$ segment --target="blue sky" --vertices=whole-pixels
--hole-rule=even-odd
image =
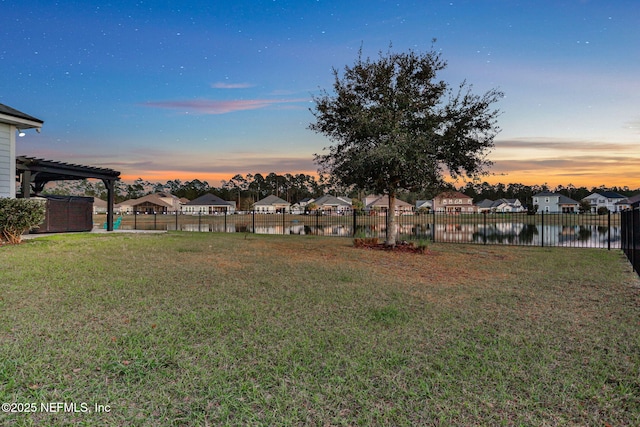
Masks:
[[[40,1],[20,2],[0,0],[0,67],[3,83],[0,87],[0,102],[45,120],[41,135],[31,131],[17,142],[17,154],[118,169],[126,180],[139,177],[153,181],[202,179],[213,185],[238,173],[316,173],[312,157],[331,142],[306,128],[313,119],[311,95],[332,87],[332,69],[352,65],[361,46],[365,56],[376,57],[379,51],[430,50],[432,38],[449,66],[440,76],[454,86],[466,79],[478,94],[497,87],[507,95],[499,104],[501,130],[492,153],[494,182],[537,184],[612,185],[640,187],[637,169],[640,157],[640,11],[639,1],[497,1],[327,1],[323,0],[145,1]]]

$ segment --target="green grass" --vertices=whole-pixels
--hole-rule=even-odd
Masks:
[[[106,425],[111,426],[326,425],[496,425],[515,426],[640,425],[640,283],[619,251],[431,244],[425,255],[354,249],[350,239],[308,237],[176,232],[156,235],[118,234],[79,234],[42,237],[17,246],[0,246],[0,402],[38,404],[37,414],[0,413],[0,426]],[[42,413],[39,404],[50,402],[87,403],[88,413]],[[110,413],[94,413],[94,404],[109,405]]]

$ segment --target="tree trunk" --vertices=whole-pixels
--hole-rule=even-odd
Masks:
[[[396,203],[395,192],[389,191],[388,199],[387,224],[387,236],[385,244],[388,246],[396,246],[396,235],[397,233],[396,226],[395,207]]]

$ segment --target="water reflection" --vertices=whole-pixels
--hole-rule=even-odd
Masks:
[[[610,228],[596,225],[572,225],[568,226],[558,225],[549,225],[519,224],[515,223],[503,224],[498,223],[485,226],[479,225],[471,242],[542,246],[569,246],[584,247],[607,248],[610,242],[612,248],[620,248],[621,231],[620,227],[614,226]]]
[[[396,226],[400,240],[427,239],[442,242],[546,246],[565,246],[607,248],[620,248],[621,230],[619,226],[610,227],[594,225],[545,225],[508,222],[484,224],[447,223],[443,224],[397,224]],[[354,235],[384,239],[387,231],[385,223],[375,223],[363,225],[357,225],[354,233],[353,224],[306,224],[296,221],[274,225],[253,224],[251,220],[241,222],[178,224],[178,231],[210,232],[307,235],[350,237]],[[156,229],[154,224],[137,224],[137,229]],[[158,225],[157,229],[176,230],[175,224]]]

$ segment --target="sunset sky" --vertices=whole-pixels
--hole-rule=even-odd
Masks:
[[[495,161],[488,182],[589,186],[598,185],[640,187],[640,2],[636,0],[426,1],[334,0],[132,1],[0,1],[0,102],[45,121],[41,135],[31,131],[17,141],[17,154],[120,170],[125,181],[140,177],[153,182],[172,179],[208,181],[213,187],[237,173],[316,173],[312,157],[331,142],[306,128],[313,121],[311,96],[332,86],[332,69],[352,65],[361,46],[365,56],[376,57],[380,51],[430,50],[432,38],[449,66],[440,77],[455,87],[466,78],[478,94],[497,87],[506,94],[499,104],[501,130],[490,158]]]

